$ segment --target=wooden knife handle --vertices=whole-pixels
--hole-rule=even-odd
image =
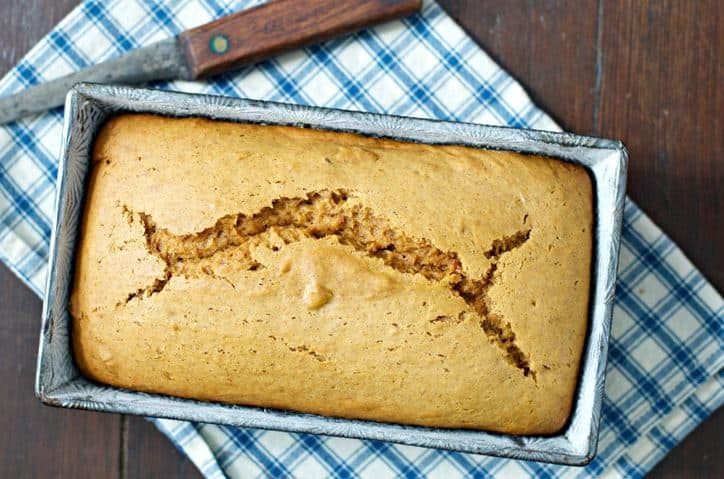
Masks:
[[[276,0],[220,19],[180,34],[179,39],[185,54],[188,68],[193,79],[222,72],[244,64],[250,64],[291,49],[363,29],[374,24],[412,14],[420,9],[421,0]]]

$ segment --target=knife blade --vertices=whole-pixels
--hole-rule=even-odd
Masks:
[[[130,84],[172,79],[193,80],[216,74],[259,61],[295,48],[357,31],[375,24],[412,14],[420,9],[421,0],[275,0],[184,32],[175,37],[158,42],[71,74],[28,89],[17,94],[0,99],[0,124],[62,104],[67,92],[75,83],[84,82]]]
[[[176,38],[158,42],[146,47],[138,49],[114,59],[89,67],[77,72],[28,89],[15,95],[0,99],[0,125],[29,114],[40,112],[63,103],[68,90],[77,82],[122,83],[126,84],[141,83],[155,80],[180,79],[190,78],[188,70]]]

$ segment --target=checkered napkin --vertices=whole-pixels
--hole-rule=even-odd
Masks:
[[[155,419],[158,428],[209,477],[442,477],[515,477],[534,475],[547,477],[612,476],[638,477],[645,473],[699,423],[724,402],[723,299],[670,240],[629,200],[626,208],[598,455],[586,468],[557,466],[368,441],[248,429]],[[421,15],[377,27],[359,34],[295,52],[207,83],[176,82],[157,85],[164,88],[410,116],[529,128],[557,130],[557,125],[532,103],[519,84],[493,62],[434,2],[426,1]],[[82,3],[0,82],[1,96],[76,70],[256,3],[248,0],[95,0]],[[0,127],[0,258],[40,296],[44,288],[56,173],[56,158],[60,147],[62,111],[58,110]]]

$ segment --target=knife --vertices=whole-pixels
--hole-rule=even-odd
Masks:
[[[275,0],[257,7],[251,8],[184,32],[175,37],[135,50],[118,57],[4,98],[0,98],[0,125],[28,114],[40,112],[62,104],[69,89],[77,82],[88,82],[130,84],[172,79],[193,80],[227,71],[243,65],[248,65],[289,50],[360,30],[375,24],[412,14],[420,9],[421,0]]]

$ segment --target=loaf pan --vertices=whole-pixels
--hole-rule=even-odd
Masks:
[[[81,84],[70,90],[66,100],[62,147],[59,163],[54,227],[52,232],[49,270],[43,312],[35,390],[42,402],[51,405],[249,427],[388,441],[412,445],[572,465],[586,464],[595,455],[619,248],[626,175],[627,153],[621,142],[567,134],[425,120],[239,99],[105,85]],[[77,240],[79,233],[94,136],[110,114],[125,112],[146,112],[179,117],[194,116],[236,121],[303,126],[433,144],[457,144],[550,156],[583,165],[593,178],[595,194],[595,236],[588,334],[572,416],[563,431],[553,436],[511,436],[480,431],[429,428],[334,418],[292,412],[205,402],[131,391],[98,384],[83,378],[74,362],[71,350],[69,302]]]

